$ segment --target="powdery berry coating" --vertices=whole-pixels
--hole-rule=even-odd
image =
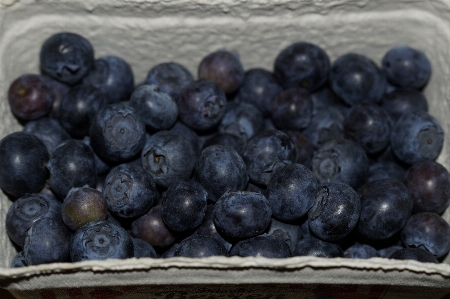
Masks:
[[[150,244],[143,240],[138,238],[132,238],[134,252],[133,256],[136,258],[144,258],[146,257],[155,258],[159,257],[155,250]]]
[[[391,259],[402,260],[415,260],[420,262],[429,263],[439,263],[439,262],[435,256],[426,250],[424,250],[420,248],[405,248],[397,250],[396,251],[392,253],[390,257]]]
[[[351,246],[344,251],[344,257],[348,258],[359,259],[368,259],[374,257],[379,257],[379,255],[376,249],[369,245],[365,244],[356,244]]]
[[[389,115],[394,124],[398,121],[402,115],[408,113],[416,111],[428,111],[428,105],[427,100],[421,92],[417,90],[411,89],[406,89],[400,88],[395,90],[384,95],[380,105]]]
[[[281,238],[274,235],[268,234],[261,234],[261,235],[251,238],[237,242],[232,248],[230,252],[230,256],[239,256],[244,257],[251,256],[255,257],[278,258],[287,258],[292,256],[291,250],[288,244]]]
[[[297,242],[292,253],[293,256],[310,256],[331,258],[338,257],[343,257],[344,253],[341,247],[337,244],[326,242],[311,236],[307,236],[309,237],[304,238]]]
[[[274,218],[272,218],[269,226],[267,230],[267,234],[273,235],[282,239],[289,245],[292,250],[296,243],[303,237],[302,234],[301,226],[295,222],[291,223],[287,223],[279,221]]]
[[[283,91],[277,96],[272,103],[271,110],[271,116],[274,123],[278,128],[282,129],[301,130],[305,128],[309,125],[313,111],[313,103],[310,94],[305,89],[299,88],[291,88]]]
[[[25,132],[34,134],[38,139],[42,141],[46,147],[49,153],[50,153],[60,144],[65,140],[72,138],[67,131],[63,128],[58,120],[46,117],[36,120],[31,121],[25,124],[23,131]]]
[[[262,113],[254,106],[252,104],[241,102],[237,103],[233,102],[228,104],[228,108],[221,121],[218,128],[219,132],[224,133],[228,133],[236,136],[246,141],[257,133],[259,133],[263,128],[264,121]]]
[[[329,141],[333,140],[337,140],[344,139],[344,117],[342,113],[336,108],[329,106],[330,107],[317,108],[313,114],[310,123],[302,132],[309,140],[313,145],[316,149],[320,147]]]
[[[180,257],[201,258],[213,256],[228,256],[228,253],[226,249],[223,245],[213,238],[207,236],[193,235],[183,240],[179,245],[174,252],[173,257]]]

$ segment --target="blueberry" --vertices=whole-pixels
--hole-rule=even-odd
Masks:
[[[297,130],[290,130],[284,131],[293,141],[296,149],[297,155],[297,159],[295,162],[302,164],[311,169],[312,167],[312,161],[314,150],[314,146],[310,140],[301,132]]]
[[[382,66],[388,80],[393,84],[397,86],[419,89],[423,88],[427,83],[431,75],[432,68],[429,60],[423,52],[417,49],[406,46],[399,46],[391,49],[386,53],[382,60]]]
[[[316,45],[305,42],[298,42],[289,46],[281,51],[276,58],[274,64],[274,73],[277,78],[284,88],[300,87],[306,89],[310,92],[317,90],[327,82],[330,69],[330,61],[328,56],[325,51]]]
[[[166,225],[171,229],[177,232],[186,232],[191,231],[201,224],[206,212],[207,204],[207,193],[203,186],[194,181],[178,181],[171,185],[167,190],[163,198],[162,205],[162,217]]]
[[[326,108],[317,108],[312,116],[310,124],[302,132],[310,141],[316,149],[320,147],[327,142],[331,140],[339,140],[344,138],[344,117],[340,111],[336,108],[332,107]]]
[[[218,241],[223,245],[224,245],[228,252],[232,245],[231,243],[230,243],[222,237],[222,235],[218,232],[214,223],[214,205],[210,203],[207,207],[205,215],[201,224],[195,231],[192,235],[199,235],[212,237]]]
[[[263,131],[255,135],[247,141],[243,149],[242,157],[246,165],[250,180],[251,181],[257,184],[266,185],[269,183],[272,176],[278,168],[296,161],[296,149],[293,141],[283,132],[275,130]]]
[[[55,194],[62,199],[65,198],[72,187],[82,187],[86,185],[92,188],[96,187],[97,181],[94,152],[85,144],[81,140],[69,139],[61,144],[53,151],[47,164],[47,167],[50,173],[48,183]]]
[[[216,203],[214,209],[214,223],[219,232],[223,233],[226,237],[240,239],[245,239],[259,235],[269,226],[272,212],[268,201],[262,194],[258,193],[242,191],[225,193]]]
[[[358,192],[361,199],[361,214],[360,219],[357,225],[357,230],[359,234],[367,238],[375,240],[384,240],[389,238],[401,230],[408,220],[411,215],[413,207],[413,201],[407,188],[401,183],[395,180],[387,179],[370,182],[362,186]]]
[[[408,113],[418,111],[428,111],[428,106],[427,99],[423,96],[421,92],[413,89],[396,89],[389,93],[385,94],[380,104],[381,107],[387,112],[394,124],[395,124],[402,115]]]
[[[94,151],[90,145],[90,138],[89,136],[85,136],[83,139],[83,142],[90,147],[94,154],[95,159],[95,163],[96,167],[97,175],[102,175],[106,173],[110,170],[110,165],[112,164],[108,161],[106,161],[98,156]]]
[[[128,161],[137,156],[142,150],[145,144],[145,125],[138,115],[137,111],[133,108],[122,103],[111,104],[101,109],[95,117],[90,128],[91,145],[95,152],[102,158],[110,161],[119,162],[123,162]]]
[[[48,172],[45,167],[49,158],[49,154],[44,144],[37,137],[30,133],[22,132],[15,132],[4,137],[0,142],[0,165],[2,165],[0,172],[0,187],[7,193],[15,197],[20,197],[28,193],[38,192],[44,185],[48,176]]]
[[[61,221],[53,218],[41,218],[33,223],[31,227],[27,230],[23,248],[24,260],[29,265],[35,265],[59,262],[68,262],[70,259],[70,234],[68,230]]]
[[[226,50],[220,50],[209,54],[203,58],[198,67],[198,78],[210,80],[216,84],[227,94],[231,94],[239,88],[244,78],[244,69],[238,56],[236,53],[232,53]]]
[[[313,204],[308,214],[309,224],[311,230],[317,237],[325,241],[332,242],[342,239],[346,236],[356,227],[361,211],[361,202],[357,192],[352,189],[349,185],[340,183],[328,183],[320,187]]]
[[[287,223],[279,221],[272,217],[268,230],[267,228],[267,234],[276,236],[282,239],[288,244],[291,249],[293,249],[295,245],[302,237],[302,233],[301,226],[295,222],[291,223]]]
[[[330,86],[326,85],[324,87],[310,94],[313,101],[313,114],[315,114],[317,110],[323,109],[327,109],[332,107],[338,110],[345,117],[352,106],[347,104],[339,97],[336,94],[331,88]]]
[[[74,33],[62,32],[53,35],[47,39],[41,47],[40,56],[40,61],[42,72],[62,82],[67,83],[72,85],[80,81],[90,71],[94,64],[94,51],[90,42],[86,38]]]
[[[271,107],[271,116],[274,123],[279,129],[301,130],[307,127],[311,120],[313,109],[313,104],[312,99],[309,93],[306,89],[298,88],[289,88],[278,94],[273,101]]]
[[[220,123],[218,128],[219,132],[232,134],[246,141],[257,133],[263,129],[263,122],[264,122],[262,113],[254,106],[252,104],[241,102],[235,103],[233,102],[228,105],[227,110],[222,119]]]
[[[66,140],[71,138],[69,134],[61,125],[56,119],[45,117],[39,119],[28,122],[24,127],[23,131],[25,132],[34,134],[38,139],[42,141],[46,147],[49,153],[50,153],[61,143]]]
[[[386,89],[387,82],[383,72],[379,69],[375,63],[364,55],[353,53],[348,53],[338,58],[332,65],[330,75],[330,81],[333,91],[349,105],[376,103],[380,101]]]
[[[59,109],[61,101],[70,90],[71,89],[70,85],[68,85],[59,81],[48,76],[44,75],[44,77],[51,90],[53,94],[53,100],[52,109],[49,115],[49,117],[57,119],[59,118]]]
[[[374,257],[379,257],[379,255],[376,249],[369,245],[365,244],[356,244],[344,250],[344,257],[348,258],[367,259]]]
[[[429,263],[439,263],[439,262],[434,255],[427,251],[419,248],[403,248],[405,249],[400,249],[392,253],[393,254],[389,257],[392,259],[403,260],[415,260],[420,262]]]
[[[132,238],[134,252],[133,256],[136,258],[145,258],[143,257],[157,258],[158,256],[155,250],[150,244],[143,240],[138,238]]]
[[[100,221],[96,222],[91,222],[85,225],[76,231],[70,243],[70,255],[73,262],[77,262],[87,260],[122,259],[133,257],[134,251],[132,239],[128,234],[125,229],[109,221]]]
[[[329,183],[333,182],[338,183],[345,183],[356,189],[364,183],[369,170],[369,161],[364,150],[360,145],[353,141],[344,139],[340,140],[332,140],[326,143],[315,152],[313,158],[313,171],[320,183]]]
[[[378,252],[379,256],[385,258],[391,258],[392,254],[396,251],[402,249],[404,249],[404,247],[399,245],[394,245],[379,249]],[[432,256],[432,254],[428,253],[428,254]],[[433,255],[434,259],[436,258]]]
[[[339,245],[321,240],[311,236],[300,240],[297,242],[292,253],[293,256],[306,256],[325,257],[330,258],[339,257],[343,257],[344,253],[342,249]]]
[[[402,182],[404,181],[406,173],[405,169],[399,164],[394,162],[388,161],[380,161],[374,163],[370,165],[369,169],[369,173],[367,177],[366,182],[372,182],[377,180],[386,179],[393,179]]]
[[[161,256],[161,258],[170,258],[174,257],[175,252],[178,248],[180,244],[181,243],[176,243],[174,244],[166,250],[164,252]]]
[[[403,243],[406,247],[412,247],[425,249],[438,258],[442,257],[450,251],[450,225],[440,216],[434,213],[426,212],[422,212],[411,216],[401,232],[401,236]]]
[[[106,177],[102,192],[107,204],[109,210],[115,215],[122,218],[131,218],[139,216],[147,212],[154,204],[158,197],[158,193],[155,182],[142,166],[129,163],[117,166],[110,171]]]
[[[206,257],[215,256],[228,256],[228,253],[225,247],[215,239],[211,237],[196,235],[187,238],[182,241],[179,245],[175,251],[173,256],[176,257],[202,258]]]
[[[211,137],[206,140],[203,145],[203,149],[207,148],[207,147],[215,145],[219,145],[234,149],[240,156],[242,153],[245,142],[242,138],[236,136],[228,133],[216,133]]]
[[[390,142],[395,155],[403,162],[409,164],[425,160],[433,160],[437,158],[443,147],[444,136],[444,132],[438,121],[431,115],[424,111],[417,111],[404,114],[396,123],[392,130]]]
[[[283,239],[273,235],[267,234],[261,234],[261,235],[251,238],[237,242],[232,248],[230,252],[230,256],[239,256],[244,257],[251,256],[255,257],[276,258],[286,258],[291,257],[292,254],[289,246]]]
[[[268,186],[265,194],[270,204],[272,211],[274,217],[282,221],[294,221],[299,219],[308,212],[312,205],[318,189],[318,183],[314,173],[305,166],[300,164],[295,163],[293,164],[289,164],[278,169],[272,177]]]
[[[13,258],[10,265],[10,268],[14,268],[25,267],[27,266],[27,263],[25,261],[23,251],[21,251],[17,253]]]
[[[38,193],[34,193],[32,194],[27,194],[16,200],[9,209],[6,215],[6,220],[5,225],[8,236],[19,246],[23,246],[26,230],[36,221],[42,218],[53,218],[61,220],[61,204],[57,199],[50,195]]]
[[[215,203],[226,191],[236,191],[243,190],[246,186],[248,182],[248,176],[245,164],[240,155],[234,150],[230,148],[218,145],[215,145],[205,148],[202,152],[198,160],[195,170],[196,177],[199,183],[204,187],[208,194],[208,199]]]

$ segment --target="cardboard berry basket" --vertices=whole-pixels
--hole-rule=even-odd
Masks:
[[[384,53],[393,46],[409,45],[425,52],[431,61],[433,68],[432,77],[424,92],[429,102],[429,112],[438,119],[448,136],[450,126],[450,1],[371,0],[311,0],[307,1],[287,0],[178,0],[94,0],[90,1],[50,0],[0,0],[0,137],[21,129],[20,123],[11,115],[6,95],[9,84],[23,73],[39,73],[38,55],[42,42],[52,34],[61,31],[75,32],[88,38],[94,46],[96,57],[107,54],[120,56],[132,65],[136,83],[143,80],[151,67],[159,62],[175,61],[186,65],[194,75],[198,64],[206,54],[221,48],[238,51],[245,68],[260,67],[272,70],[274,59],[281,49],[297,41],[308,41],[325,48],[332,62],[340,55],[351,51],[367,55],[379,64]],[[0,287],[6,288],[20,298],[280,298],[441,298],[450,292],[450,266],[445,260],[443,264],[432,264],[376,258],[368,260],[334,259],[303,257],[276,260],[261,258],[216,257],[201,259],[174,258],[170,259],[139,259],[95,261],[41,265],[10,269],[9,265],[16,252],[4,229],[6,213],[12,202],[1,192],[0,215]],[[450,170],[450,146],[447,138],[438,161]],[[446,211],[443,218],[450,221],[450,212]]]

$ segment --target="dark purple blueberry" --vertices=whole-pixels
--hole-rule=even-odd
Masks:
[[[382,59],[382,66],[388,80],[395,85],[401,87],[420,89],[426,85],[431,75],[432,69],[430,61],[422,51],[406,46],[398,46],[389,50]]]
[[[361,202],[357,192],[352,189],[349,185],[340,183],[328,183],[320,187],[314,200],[313,205],[309,211],[308,215],[310,230],[319,238],[325,241],[331,242],[343,239],[346,236],[356,227],[361,211]]]
[[[367,177],[366,182],[372,182],[377,180],[386,179],[393,179],[402,182],[404,181],[406,173],[405,169],[397,163],[389,161],[380,161],[372,164],[369,168],[369,173]]]
[[[203,145],[203,149],[207,148],[207,147],[216,145],[220,145],[233,149],[238,153],[240,154],[242,153],[245,142],[242,138],[236,136],[228,133],[216,133],[211,137],[206,140]]]
[[[150,174],[140,165],[128,163],[129,164],[122,164],[113,168],[107,175],[103,188],[103,196],[105,197],[108,208],[109,211],[121,218],[133,218],[144,214],[154,205],[159,195],[154,181]]]
[[[344,183],[349,185],[355,189],[359,187],[365,182],[369,169],[369,161],[363,148],[357,143],[350,140],[342,139],[340,140],[331,140],[323,145],[314,153],[312,167],[314,173],[320,183]]]
[[[376,249],[369,245],[365,244],[356,244],[344,250],[344,257],[348,258],[357,259],[368,259],[374,257],[379,257],[379,255]]]
[[[194,148],[191,142],[180,135],[166,131],[160,131],[149,138],[141,156],[142,160],[142,164],[145,169],[153,178],[157,185],[167,188],[174,183],[180,180],[189,179],[194,169],[197,158]]]
[[[332,107],[326,108],[318,108],[312,116],[311,121],[307,128],[304,129],[302,133],[306,136],[316,149],[320,147],[327,142],[333,140],[339,140],[344,138],[344,117],[340,111],[336,108]]]
[[[186,85],[194,80],[193,75],[182,65],[178,63],[172,62],[166,62],[154,66],[149,72],[145,81],[145,84],[152,85],[157,85],[161,92],[168,93],[176,102],[179,97],[181,90]]]
[[[97,183],[97,177],[94,154],[90,147],[85,144],[80,140],[70,139],[61,144],[53,151],[47,164],[47,167],[50,173],[48,183],[55,194],[62,199],[65,198],[72,187],[82,187],[86,185],[92,188],[95,188]]]
[[[428,104],[426,99],[421,92],[413,89],[397,89],[389,93],[385,94],[380,104],[381,107],[387,112],[391,119],[394,125],[402,115],[408,113],[418,111],[428,111]]]
[[[61,220],[61,202],[52,196],[40,193],[35,193],[31,194],[27,194],[16,200],[9,209],[6,215],[5,227],[8,235],[14,243],[22,247],[25,239],[26,230],[36,221],[42,218],[53,218]]]
[[[232,53],[226,50],[220,50],[209,54],[203,58],[198,67],[198,78],[212,81],[223,90],[226,94],[230,94],[237,90],[243,82],[244,76],[244,69],[238,55],[236,53]]]
[[[307,42],[298,42],[289,46],[281,51],[276,58],[274,64],[274,74],[284,88],[288,88],[299,87],[307,89],[310,92],[317,90],[327,82],[330,69],[330,61],[326,52],[318,46]]]
[[[380,101],[386,89],[387,82],[384,74],[377,66],[374,62],[364,55],[352,53],[348,53],[339,57],[333,64],[331,67],[330,77],[331,89],[349,105],[376,103]]]
[[[254,68],[245,72],[244,78],[241,86],[238,91],[237,97],[240,102],[250,103],[256,107],[262,112],[265,117],[270,115],[272,103],[274,99],[283,89],[283,88],[274,77],[273,73],[261,68]]]
[[[147,257],[154,258],[158,258],[158,255],[155,250],[150,244],[143,240],[138,238],[132,238],[134,252],[133,256],[136,258],[143,258]]]
[[[254,257],[277,258],[287,258],[292,256],[291,249],[287,243],[283,239],[273,235],[269,234],[261,234],[261,235],[251,238],[237,242],[232,248],[230,252],[230,256],[238,256],[245,257],[250,256]]]
[[[297,242],[292,253],[293,256],[306,256],[323,257],[330,258],[339,257],[343,257],[344,253],[341,247],[336,244],[323,241],[311,236],[300,240]]]
[[[424,212],[431,212],[441,214],[446,209],[449,204],[450,198],[450,174],[444,166],[434,161],[424,161],[413,164],[406,173],[405,181],[405,185],[409,190],[414,201],[413,213]]]
[[[10,265],[10,268],[14,268],[25,267],[28,265],[26,264],[24,256],[23,251],[21,251],[17,253],[13,258]]]
[[[109,221],[100,221],[96,222],[90,222],[76,231],[70,243],[70,255],[73,262],[77,262],[87,260],[124,259],[133,257],[134,251],[132,239],[125,229]]]
[[[224,246],[212,237],[197,235],[193,235],[183,240],[179,245],[175,251],[173,256],[178,257],[201,258],[215,256],[228,256],[228,252]]]
[[[7,193],[15,197],[20,197],[28,193],[35,193],[42,189],[48,177],[48,172],[46,168],[46,164],[49,159],[49,154],[44,144],[34,134],[23,132],[15,132],[4,137],[0,142],[0,163],[1,167],[0,174],[0,187]]]
[[[245,239],[256,236],[264,232],[270,223],[272,212],[268,201],[262,194],[258,193],[242,191],[225,193],[216,203],[214,209],[214,222],[218,231],[230,238],[241,239]]]
[[[201,224],[206,212],[207,204],[207,193],[203,186],[196,182],[191,180],[192,181],[180,181],[176,182],[169,187],[164,195],[162,202],[162,217],[165,224],[174,231],[183,233],[186,232],[191,231]]]
[[[104,56],[95,60],[93,69],[87,75],[83,80],[83,84],[89,85],[94,87],[100,91],[106,96],[107,100],[106,99],[107,104],[117,103],[123,101],[128,101],[134,89],[134,76],[130,65],[122,58],[114,56]]]
[[[54,97],[53,92],[47,81],[43,76],[32,74],[24,74],[13,81],[10,86],[8,92],[8,99],[9,105],[14,115],[24,120],[34,120],[49,114],[52,108]]]
[[[369,239],[376,240],[385,240],[391,237],[402,229],[411,215],[413,207],[413,201],[408,190],[400,181],[390,180],[379,180],[368,183],[361,187],[358,192],[361,199],[361,214],[360,219],[357,225],[357,229],[360,235]]]
[[[397,121],[392,130],[390,143],[395,154],[402,162],[409,164],[425,160],[432,160],[436,159],[442,150],[445,133],[437,120],[425,111],[418,111],[405,114]]]
[[[302,164],[292,163],[278,169],[272,177],[266,191],[265,195],[269,202],[272,210],[273,217],[282,221],[296,221],[306,214],[311,207],[318,190],[318,182],[313,172]]]
[[[201,79],[188,83],[181,91],[180,97],[177,102],[180,120],[188,126],[196,130],[202,131],[211,129],[217,126],[220,122],[227,109],[227,100],[223,91],[215,84],[212,81]]]
[[[289,131],[284,131],[293,141],[295,145],[297,154],[297,158],[296,163],[302,164],[311,169],[312,167],[312,160],[314,151],[314,147],[312,143],[304,134],[299,131],[295,130],[287,130]]]
[[[272,217],[268,230],[267,228],[267,234],[275,236],[280,238],[289,245],[290,248],[293,249],[295,245],[302,237],[302,233],[301,226],[296,223],[291,224],[279,221]]]
[[[289,88],[278,94],[272,102],[270,114],[275,125],[280,129],[301,130],[307,127],[311,120],[313,109],[313,104],[311,96],[307,90],[302,88]]]
[[[41,218],[33,223],[31,227],[26,232],[25,240],[23,250],[24,259],[27,265],[35,265],[62,262],[70,262],[70,233],[63,223],[59,220],[52,218]]]
[[[222,237],[220,233],[218,232],[214,223],[214,215],[213,210],[214,212],[214,205],[210,203],[207,207],[205,215],[201,224],[195,231],[192,235],[199,235],[212,237],[218,241],[223,245],[224,245],[228,252],[232,245],[231,243],[230,243]]]
[[[108,212],[106,201],[101,192],[93,188],[87,187],[80,187],[78,188],[72,188],[64,199],[62,207],[62,218],[66,226],[71,230],[75,231],[84,225],[90,222],[104,220],[107,218]]]
[[[266,185],[269,183],[271,178],[278,168],[296,161],[296,149],[294,143],[287,134],[276,130],[269,131],[263,131],[250,138],[244,146],[242,157],[247,167],[248,174],[251,181],[257,184]]]
[[[437,214],[428,212],[422,212],[411,216],[401,232],[401,236],[403,243],[406,247],[412,247],[425,249],[438,258],[442,257],[450,251],[450,226],[442,217]]]
[[[40,63],[42,72],[59,81],[72,85],[80,81],[90,71],[94,64],[94,51],[92,45],[86,38],[74,33],[60,32],[49,37],[44,43],[41,48],[40,55]]]
[[[51,118],[46,117],[35,120],[26,123],[23,130],[25,132],[34,134],[37,138],[43,142],[47,149],[50,154],[60,143],[62,143],[64,140],[72,138],[69,134],[61,125],[57,120]]]
[[[110,161],[119,162],[124,162],[129,160],[138,155],[142,150],[145,144],[145,125],[138,115],[137,111],[133,108],[123,103],[119,103],[109,105],[100,110],[94,119],[91,126],[90,131],[91,145],[95,152],[102,158]]]
[[[413,260],[426,263],[439,263],[439,262],[436,257],[429,252],[425,250],[418,248],[403,248],[405,249],[400,249],[396,251],[391,254],[390,259],[403,260]]]
[[[170,129],[176,122],[178,115],[178,108],[176,103],[169,94],[161,91],[157,85],[142,85],[133,92],[130,99],[130,104],[137,112],[148,128],[155,131]]]
[[[240,155],[233,149],[219,145],[215,145],[207,147],[203,150],[198,160],[195,170],[197,181],[204,187],[208,194],[208,199],[215,203],[226,191],[239,191],[245,188],[249,180],[245,164]]]
[[[363,147],[367,154],[374,154],[382,151],[389,144],[391,131],[391,126],[388,114],[376,104],[357,104],[352,107],[344,121],[344,127],[345,137],[355,141]]]
[[[262,113],[256,107],[251,104],[242,102],[233,102],[228,105],[227,110],[222,119],[220,123],[218,128],[220,133],[228,133],[236,136],[246,141],[257,133],[263,129],[264,121]]]

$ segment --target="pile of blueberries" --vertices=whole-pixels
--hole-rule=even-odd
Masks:
[[[245,71],[237,54],[226,50],[219,50],[204,57],[199,64],[197,79],[181,64],[174,62],[161,63],[152,67],[145,81],[135,87],[132,69],[124,59],[112,55],[95,59],[92,44],[79,34],[64,32],[49,37],[43,44],[40,53],[41,74],[24,74],[10,84],[8,99],[12,112],[24,126],[23,130],[5,136],[0,142],[0,186],[13,202],[6,216],[6,232],[18,250],[11,267],[58,262],[149,257],[153,258],[227,256],[259,256],[271,258],[298,256],[410,259],[435,263],[442,261],[450,250],[450,226],[441,216],[450,201],[450,176],[446,168],[435,161],[443,147],[444,132],[437,120],[428,113],[427,101],[421,92],[431,77],[431,63],[424,53],[408,46],[394,47],[386,53],[379,68],[369,57],[354,53],[344,54],[332,63],[324,49],[307,42],[297,42],[282,50],[275,59],[273,72],[258,68]]]

